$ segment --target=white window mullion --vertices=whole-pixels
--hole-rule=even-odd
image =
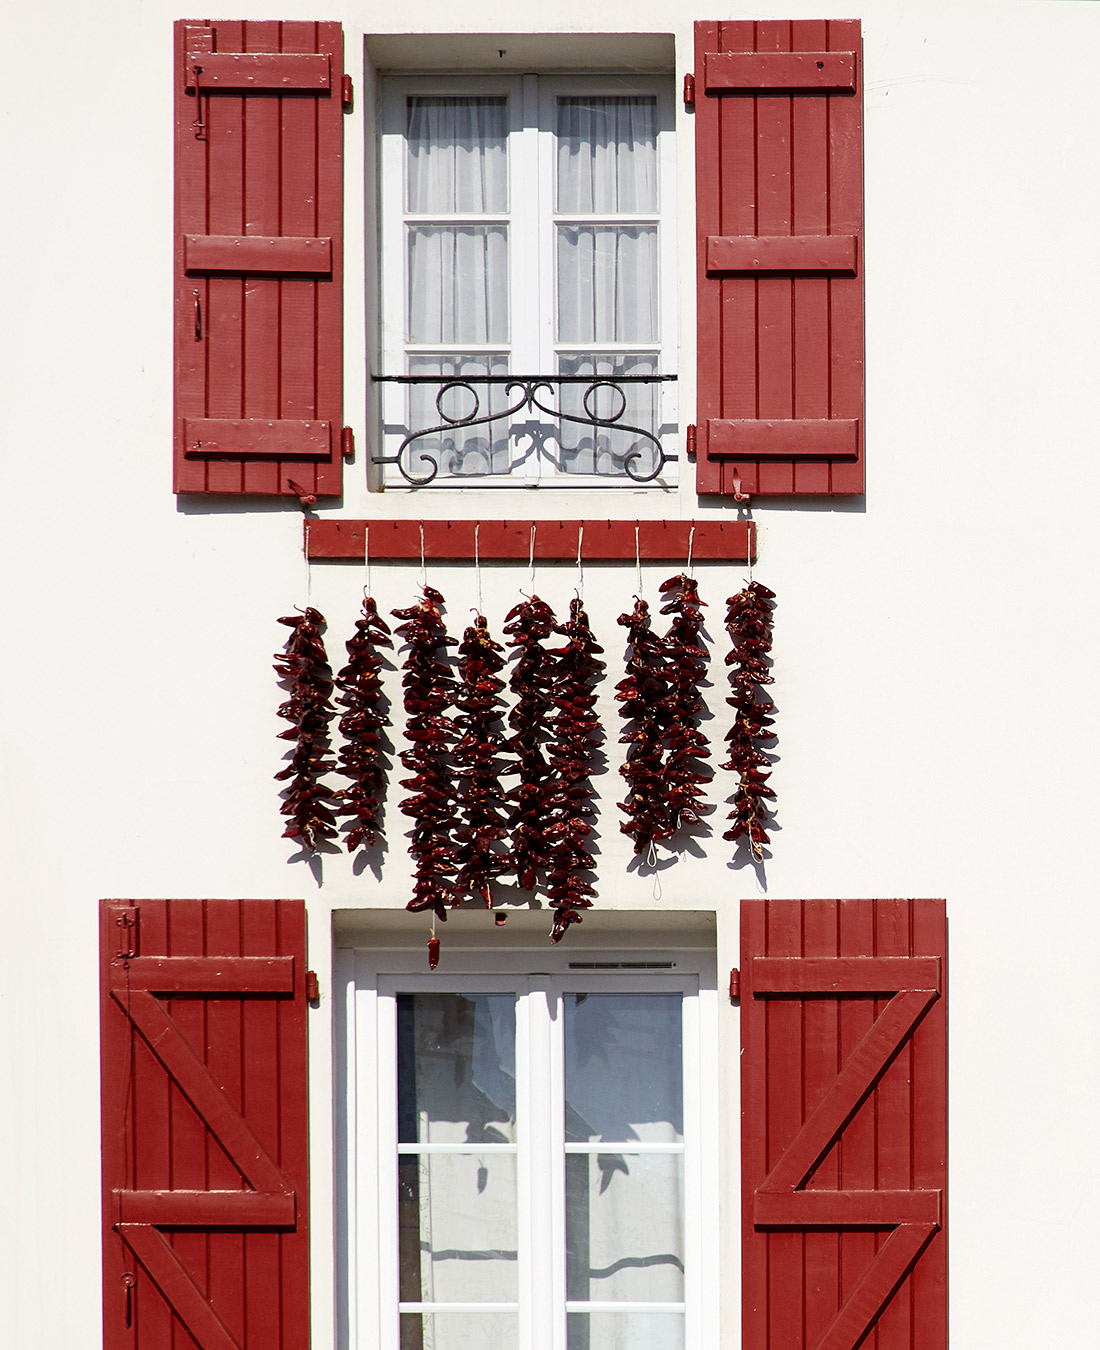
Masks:
[[[539,224],[543,207],[539,154],[538,76],[524,75],[520,82],[521,131],[513,137],[513,181],[512,214],[513,246],[511,255],[512,309],[512,372],[524,375],[544,373],[538,337],[538,322],[532,322],[540,307],[538,254]],[[527,487],[538,483],[540,468],[538,453],[530,453],[512,476]],[[512,449],[519,450],[527,448],[522,438]]]
[[[398,1238],[399,1232],[398,1177],[395,1164],[397,1137],[397,1023],[395,998],[374,996],[373,1001],[375,1043],[378,1048],[376,1113],[377,1223],[376,1231],[379,1305],[377,1321],[379,1350],[399,1350],[399,1269]],[[359,1350],[365,1350],[371,1341],[361,1336]],[[360,1026],[360,1036],[367,1028]]]

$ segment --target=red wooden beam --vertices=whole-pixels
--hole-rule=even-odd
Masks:
[[[576,560],[579,541],[583,561],[634,561],[637,556],[646,561],[686,561],[690,549],[693,560],[743,562],[755,557],[755,523],[744,520],[717,521],[521,520],[407,520],[313,519],[305,521],[306,550],[310,560],[363,560],[368,547],[370,560],[420,560],[422,547],[425,559],[473,560],[476,554],[480,560],[527,560],[531,553],[533,528],[535,560]]]

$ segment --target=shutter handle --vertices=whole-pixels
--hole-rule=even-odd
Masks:
[[[136,1276],[131,1272],[126,1272],[120,1277],[125,1293],[125,1323],[127,1327],[132,1327],[133,1299],[133,1290],[137,1283]]]
[[[200,293],[198,289],[193,290],[194,302],[194,313],[195,323],[194,332],[196,341],[201,341],[203,336],[201,302]]]

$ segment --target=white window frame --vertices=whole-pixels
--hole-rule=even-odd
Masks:
[[[409,95],[459,96],[479,94],[509,98],[509,210],[506,216],[478,217],[486,222],[509,220],[509,343],[484,345],[487,352],[510,347],[510,371],[522,375],[555,373],[555,342],[556,215],[552,212],[555,166],[552,112],[555,97],[588,94],[654,95],[657,100],[658,213],[659,243],[658,342],[621,344],[623,351],[653,350],[658,374],[676,374],[678,350],[677,228],[674,89],[672,77],[618,72],[573,74],[411,74],[386,72],[379,80],[378,141],[380,375],[406,374],[405,305],[408,292],[408,253],[405,237],[405,200],[405,106]],[[531,454],[517,472],[482,479],[440,474],[431,485],[435,488],[590,490],[652,489],[676,492],[678,480],[678,409],[676,381],[658,382],[658,437],[670,459],[653,483],[588,474],[555,473]],[[382,455],[394,455],[406,433],[406,385],[382,382],[378,387]],[[384,490],[415,490],[392,464],[379,464],[379,481]],[[521,260],[526,256],[538,260],[533,279],[526,278]],[[536,323],[525,326],[519,316],[536,313]],[[592,345],[600,353],[613,351],[616,344]],[[425,351],[437,351],[445,344],[431,344]],[[602,216],[581,217],[598,224]]]
[[[346,1176],[338,1187],[338,1241],[340,1350],[399,1350],[395,994],[425,992],[517,992],[517,1112],[532,1122],[548,1121],[549,1166],[530,1166],[530,1139],[521,1134],[515,1150],[519,1167],[519,1350],[565,1350],[564,1120],[559,1096],[562,1080],[560,995],[570,992],[675,992],[683,994],[685,1350],[711,1350],[718,1342],[717,1118],[717,995],[712,953],[695,950],[672,951],[448,950],[440,970],[428,974],[422,949],[349,950],[337,952],[336,977],[341,1013],[337,1116],[338,1153],[344,1154]]]

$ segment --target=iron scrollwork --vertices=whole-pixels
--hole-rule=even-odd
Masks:
[[[441,457],[445,451],[457,458],[463,457],[454,439],[441,443],[432,439],[465,432],[472,428],[507,422],[506,440],[530,437],[536,452],[563,470],[567,449],[552,428],[563,423],[605,432],[606,437],[631,438],[619,454],[602,456],[621,461],[618,471],[601,470],[594,441],[592,474],[605,477],[626,478],[635,483],[651,483],[660,477],[665,465],[677,457],[667,452],[655,431],[621,421],[629,406],[625,385],[653,385],[676,380],[676,375],[562,375],[546,376],[486,375],[374,376],[375,381],[414,386],[436,386],[434,405],[439,422],[408,432],[393,455],[374,455],[375,464],[393,464],[411,486],[426,486],[441,473]],[[502,477],[514,466],[510,458],[503,470],[492,466],[492,442],[477,449],[485,461],[484,471],[456,470],[460,477]],[[561,408],[563,388],[577,389],[582,416]],[[467,397],[467,410],[460,415],[446,408],[456,394]],[[512,425],[523,413],[543,415],[549,423]],[[491,406],[493,389],[500,389],[508,406],[500,409]],[[486,388],[490,409],[485,413],[476,385]],[[601,414],[598,401],[610,397],[615,401]],[[559,448],[556,456],[546,443],[557,439]],[[547,406],[556,396],[559,407]],[[424,467],[418,473],[414,460]]]

